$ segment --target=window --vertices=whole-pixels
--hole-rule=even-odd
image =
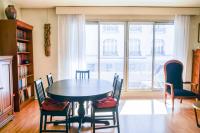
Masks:
[[[141,48],[140,50],[141,40],[139,39],[129,39],[129,45],[130,43],[129,47],[130,45],[129,50],[130,56],[141,56]]]
[[[98,22],[94,23],[86,23],[86,59],[87,67],[91,72],[91,78],[98,78],[106,80],[110,80],[112,83],[114,73],[118,73],[121,77],[125,76],[124,84],[126,91],[132,90],[147,89],[145,90],[154,89],[159,89],[163,88],[164,75],[163,70],[163,64],[168,60],[173,58],[174,34],[174,25],[170,23],[139,22],[135,23],[123,22]]]
[[[106,56],[117,56],[118,55],[117,46],[117,40],[115,39],[106,39],[104,40],[103,41],[103,55]]]

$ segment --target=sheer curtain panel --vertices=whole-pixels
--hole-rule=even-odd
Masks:
[[[189,38],[190,30],[189,32],[190,22],[190,16],[189,16],[177,15],[179,16],[175,16],[175,22],[174,20],[175,26],[175,40],[174,49],[175,59],[176,59],[180,60],[183,64],[184,65],[183,76],[183,80],[185,80],[186,79],[187,67],[189,47]]]
[[[75,71],[78,69],[84,69],[85,67],[85,16],[83,15],[58,15],[58,79],[60,80],[68,78],[74,78],[75,74]]]

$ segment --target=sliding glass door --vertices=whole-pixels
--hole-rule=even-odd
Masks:
[[[125,91],[134,90],[148,90],[159,89],[163,88],[164,75],[163,70],[163,64],[168,60],[173,58],[174,36],[174,27],[173,23],[166,23],[142,22],[138,23],[128,22],[97,22],[93,23],[86,23],[86,63],[87,67],[91,72],[91,78],[96,78],[108,80],[112,82],[114,73],[118,73],[124,80]]]
[[[113,79],[114,73],[117,73],[121,76],[119,77],[123,77],[123,73],[124,67],[123,68],[124,62],[124,24],[122,23],[100,23],[100,79],[103,79],[112,81]]]
[[[152,85],[152,64],[153,58],[152,54],[153,46],[153,25],[150,23],[140,23],[142,24],[136,23],[133,23],[129,24],[129,33],[128,58],[128,88],[133,90],[147,89],[151,89]]]
[[[153,89],[159,89],[164,87],[164,73],[163,66],[166,61],[172,59],[174,56],[173,52],[174,44],[174,25],[172,24],[168,24],[158,23],[154,25],[155,29],[154,32],[155,30],[154,54],[154,63],[153,78],[154,76],[153,83]]]

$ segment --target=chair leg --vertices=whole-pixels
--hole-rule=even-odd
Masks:
[[[68,116],[66,114],[66,133],[68,133],[68,124],[67,119],[68,121]]]
[[[182,103],[182,97],[180,100],[180,103]]]
[[[172,103],[172,111],[174,111],[174,97],[173,96],[171,97]]]
[[[120,133],[120,128],[119,119],[118,108],[116,111],[117,123],[117,125],[118,133]]]
[[[72,116],[74,116],[74,102],[72,102]]]
[[[47,115],[45,115],[44,124],[44,131],[46,131],[46,127],[47,119]]]
[[[95,133],[95,112],[93,108],[92,113],[92,123],[93,129],[93,133]]]
[[[166,105],[167,96],[167,93],[165,91],[164,96],[164,101]]]
[[[198,127],[200,128],[200,125],[198,121],[198,117],[196,109],[194,108],[195,117],[197,126]]]
[[[113,116],[113,123],[115,126],[116,123],[115,112],[114,111],[112,112]]]
[[[39,132],[42,133],[43,123],[43,114],[41,112],[40,117],[40,127]]]
[[[51,114],[50,118],[50,122],[52,122],[52,118],[53,116]]]

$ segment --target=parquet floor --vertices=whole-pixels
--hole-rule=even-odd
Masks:
[[[127,100],[122,100],[120,103],[120,129],[121,133],[200,133],[200,129],[196,125],[193,109],[191,105],[194,100],[183,100],[183,104],[180,104],[179,100],[175,100],[175,109],[172,113],[171,109],[170,101],[167,102],[167,106],[165,106],[163,100],[159,99],[129,99]],[[1,129],[0,128],[0,133],[38,133],[39,129],[39,108],[36,100],[27,105],[21,112],[15,114],[15,119]],[[85,123],[83,126],[83,133],[92,133],[92,129],[90,128],[90,124]],[[97,130],[97,133],[113,133],[118,131],[114,129],[107,129],[105,130]],[[72,128],[70,129],[70,133],[76,133],[78,124],[72,124]],[[61,129],[65,127],[62,125],[54,126],[49,124],[48,128],[55,129]],[[200,114],[200,111],[198,113]]]

